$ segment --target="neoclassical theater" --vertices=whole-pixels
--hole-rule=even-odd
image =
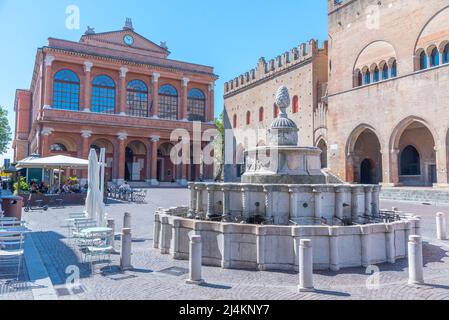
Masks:
[[[214,175],[212,165],[201,165],[193,161],[176,165],[170,159],[171,150],[178,143],[169,137],[174,129],[185,129],[192,139],[202,140],[202,132],[214,127],[214,85],[217,78],[212,67],[168,59],[170,53],[164,41],[159,46],[135,32],[131,20],[127,19],[125,27],[118,31],[97,33],[90,27],[78,42],[49,38],[47,46],[38,49],[30,89],[17,91],[15,100],[16,126],[14,143],[15,161],[21,160],[32,154],[38,154],[43,157],[62,154],[87,159],[90,148],[100,149],[105,147],[107,155],[107,180],[119,183],[125,180],[157,185],[161,182],[175,182],[183,184],[190,180],[209,179]],[[200,134],[193,135],[194,128],[200,128]],[[197,141],[204,146],[211,141]]]
[[[328,0],[329,39],[320,48],[314,40],[297,47],[266,63],[262,58],[256,68],[225,83],[225,108],[228,128],[265,128],[277,115],[276,107],[272,96],[266,96],[264,88],[279,85],[286,85],[294,97],[289,116],[297,123],[300,130],[300,144],[304,146],[311,142],[322,149],[322,163],[331,173],[350,183],[381,183],[386,186],[423,186],[448,187],[449,119],[449,6],[448,0]],[[236,130],[234,149],[236,158],[241,160],[246,148],[244,138],[240,136]],[[242,164],[228,166],[226,172],[228,180],[237,180],[242,170]],[[259,146],[267,142],[260,138]]]

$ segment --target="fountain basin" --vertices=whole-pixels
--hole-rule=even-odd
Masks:
[[[407,246],[409,235],[420,234],[421,220],[415,217],[410,217],[397,222],[347,226],[268,226],[193,220],[185,217],[190,209],[186,207],[161,209],[155,213],[154,236],[154,247],[160,250],[162,254],[170,254],[176,259],[189,260],[189,240],[192,235],[201,235],[203,245],[203,261],[204,265],[236,269],[298,271],[298,247],[301,239],[311,239],[313,243],[314,270],[329,270],[337,271],[343,268],[357,267],[383,263],[393,263],[397,260],[407,256]]]

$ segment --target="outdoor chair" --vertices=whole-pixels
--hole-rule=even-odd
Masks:
[[[0,232],[0,276],[3,278],[13,277],[17,281],[19,280],[21,267],[22,267],[22,261],[24,253],[24,246],[25,234],[18,232]]]
[[[111,267],[111,255],[113,251],[113,246],[108,242],[112,235],[112,231],[107,233],[95,234],[96,233],[87,235],[83,240],[85,245],[81,247],[81,251],[83,255],[83,263],[88,262],[90,265],[91,273],[94,273],[94,259],[96,262],[103,261],[108,261],[108,266]]]

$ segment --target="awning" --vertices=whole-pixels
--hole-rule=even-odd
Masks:
[[[57,169],[61,168],[82,169],[87,169],[89,164],[88,160],[59,155],[58,156],[54,156],[46,158],[31,158],[33,159],[28,158],[18,162],[16,166],[17,169],[22,169],[26,168],[33,169],[31,168],[42,169]]]

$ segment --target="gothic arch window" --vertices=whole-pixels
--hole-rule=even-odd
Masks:
[[[391,68],[391,77],[393,78],[397,77],[397,62],[395,61],[393,61]]]
[[[265,117],[264,113],[264,109],[262,106],[259,110],[259,122],[263,122]]]
[[[67,152],[68,150],[66,146],[64,144],[60,143],[56,143],[50,146],[50,151],[53,152]]]
[[[298,96],[294,96],[293,99],[292,112],[294,113],[298,113],[299,111],[299,100]]]
[[[193,89],[188,92],[188,107],[189,121],[199,121],[204,122],[205,120],[206,106],[206,97],[203,92],[199,89]]]
[[[367,70],[364,76],[364,84],[367,85],[371,83],[371,74],[369,70]]]
[[[379,68],[376,66],[373,72],[373,82],[378,82],[380,79],[380,75]]]
[[[175,87],[169,84],[167,84],[160,87],[159,92],[159,97],[158,116],[163,119],[178,120],[178,93]]]
[[[78,77],[74,72],[70,70],[64,69],[56,73],[54,77],[53,102],[53,107],[54,109],[75,111],[79,111],[80,88],[80,81]]]
[[[127,90],[127,114],[132,116],[141,117],[148,117],[148,88],[144,82],[140,80],[133,80],[128,83]]]
[[[434,48],[431,53],[430,56],[430,67],[434,67],[439,65],[439,52],[437,48]]]
[[[445,63],[449,63],[449,44],[448,44],[444,47],[443,52],[443,61],[441,62]]]
[[[401,175],[404,176],[412,176],[421,175],[420,158],[420,156],[418,152],[415,147],[411,146],[408,146],[402,151],[401,156]]]
[[[427,56],[425,52],[426,51],[422,51],[420,55],[419,64],[419,69],[422,70],[427,69]]]
[[[389,77],[389,68],[387,64],[385,63],[382,69],[382,80],[387,80]]]
[[[116,97],[115,84],[113,80],[108,76],[104,75],[100,75],[95,77],[92,83],[92,95],[91,104],[92,112],[114,114],[115,112],[115,103]]]
[[[250,125],[251,123],[251,113],[249,110],[246,114],[246,125]]]
[[[363,85],[363,76],[361,71],[358,71],[357,74],[357,86],[359,86],[359,87]]]

